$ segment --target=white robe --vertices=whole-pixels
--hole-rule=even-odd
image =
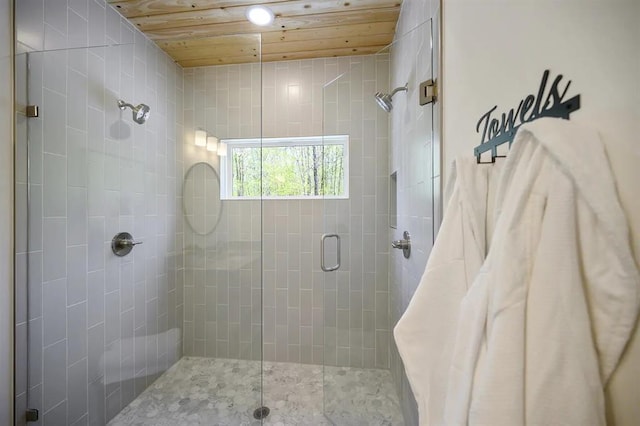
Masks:
[[[491,219],[486,217],[489,210],[491,194],[495,192],[499,165],[478,165],[474,158],[456,159],[453,165],[447,192],[451,192],[445,216],[422,278],[406,310],[394,329],[394,337],[406,371],[407,376],[418,405],[420,425],[442,424],[448,369],[453,349],[459,306],[485,258],[487,242],[487,229],[491,229]]]
[[[488,257],[461,304],[447,393],[444,424],[505,426],[524,425],[605,425],[604,387],[616,366],[636,321],[640,302],[640,278],[630,247],[629,229],[617,197],[614,181],[603,146],[597,134],[564,120],[546,118],[521,126],[507,159],[497,197],[498,217]]]

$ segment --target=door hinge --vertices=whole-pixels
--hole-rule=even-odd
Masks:
[[[425,81],[420,84],[420,97],[419,102],[421,106],[437,101],[437,85],[435,80],[431,79]]]
[[[39,411],[36,409],[27,409],[25,413],[25,417],[27,422],[34,422],[39,420]]]
[[[26,108],[26,116],[29,118],[34,118],[39,117],[39,107],[36,105],[28,105]]]

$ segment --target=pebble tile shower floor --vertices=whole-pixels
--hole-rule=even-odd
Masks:
[[[261,425],[260,420],[253,419],[253,411],[261,405],[260,395],[261,383],[264,390],[264,400],[262,404],[270,408],[270,414],[262,421],[264,425],[327,425],[352,426],[403,425],[398,401],[389,371],[383,370],[337,367],[325,367],[327,418],[323,414],[323,367],[316,365],[264,362],[262,378],[260,362],[254,361],[184,357],[140,395],[110,422],[109,426],[164,426]]]

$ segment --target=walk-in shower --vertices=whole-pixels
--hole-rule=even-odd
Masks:
[[[408,91],[408,84],[405,84],[405,86],[395,88],[390,94],[385,93],[381,92],[377,92],[374,96],[378,104],[381,108],[387,112],[391,111],[393,107],[392,102],[392,98],[397,92],[404,91]]]
[[[145,123],[149,117],[150,113],[150,107],[147,105],[142,103],[134,107],[132,104],[127,103],[122,100],[118,100],[118,106],[121,110],[125,110],[128,106],[132,111],[133,119],[136,123],[141,124]]]
[[[141,36],[124,21],[110,20],[110,35],[122,34],[119,44],[36,51],[16,55],[17,105],[39,105],[40,117],[17,114],[16,151],[16,384],[16,411],[50,425],[276,425],[403,425],[401,397],[394,376],[393,328],[394,290],[389,278],[406,265],[393,262],[389,224],[390,129],[397,117],[378,110],[371,96],[377,90],[388,93],[405,82],[417,88],[416,79],[394,71],[391,46],[375,55],[264,62],[258,52],[250,63],[183,68]],[[341,265],[335,272],[321,271],[321,235],[340,234]],[[227,151],[210,151],[193,143],[198,128],[206,129],[227,145]],[[112,237],[124,231],[143,243],[121,257],[112,252]],[[253,39],[251,51],[261,52],[261,36],[239,35],[218,40],[219,46]],[[333,266],[337,248],[332,238],[325,246],[326,263]],[[347,182],[349,191],[340,197],[330,190]],[[298,195],[276,195],[281,188],[298,191]],[[420,238],[416,238],[416,255],[406,262],[418,260]],[[268,181],[275,195],[265,196]],[[430,113],[420,123],[431,125]],[[407,96],[407,105],[419,105]]]

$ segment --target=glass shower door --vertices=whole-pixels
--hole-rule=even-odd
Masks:
[[[389,341],[391,334],[388,313],[388,160],[388,115],[377,108],[372,95],[378,90],[384,90],[388,87],[389,58],[386,54],[338,59],[338,69],[346,71],[324,87],[324,129],[325,142],[324,171],[327,182],[331,181],[335,169],[332,140],[338,135],[346,135],[348,139],[343,165],[345,192],[339,196],[324,194],[324,234],[338,236],[325,238],[324,249],[324,264],[339,266],[336,270],[324,273],[324,414],[335,425],[367,424],[398,424],[398,406],[389,371]]]
[[[401,251],[391,249],[391,240],[402,239],[402,230],[409,230],[415,238],[414,249],[425,253],[432,244],[432,229],[427,218],[432,216],[432,162],[434,157],[431,131],[433,120],[432,105],[420,106],[418,99],[420,83],[432,77],[431,21],[427,21],[375,55],[337,59],[337,68],[341,74],[323,87],[325,153],[323,166],[326,181],[330,181],[335,169],[331,148],[336,135],[348,135],[348,153],[344,162],[345,185],[349,190],[341,197],[325,192],[324,200],[323,259],[325,271],[339,265],[335,270],[324,273],[323,293],[324,347],[324,414],[335,425],[370,424],[404,424],[400,401],[407,389],[402,383],[401,368],[394,346],[392,331],[397,318],[398,305],[403,298],[400,286],[390,285],[396,274],[420,274],[425,255],[404,259]],[[393,96],[391,113],[379,107],[374,96],[377,92],[387,93],[406,84],[409,90]]]

